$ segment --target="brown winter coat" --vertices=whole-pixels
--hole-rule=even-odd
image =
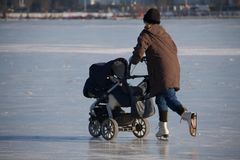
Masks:
[[[174,42],[170,36],[163,27],[157,24],[153,24],[150,28],[146,29],[146,28],[141,32],[138,38],[138,43],[134,49],[133,54],[131,61],[133,64],[137,64],[145,54],[147,59],[147,65],[149,77],[150,85],[150,96],[154,96],[161,93],[164,89],[173,88],[177,91],[179,90],[180,72],[180,67],[177,55],[177,48]]]

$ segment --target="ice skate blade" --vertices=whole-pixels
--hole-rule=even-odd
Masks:
[[[168,135],[164,135],[156,138],[159,140],[162,141],[168,141]]]
[[[197,129],[197,113],[192,113],[191,118],[191,125],[189,126],[189,130],[190,134],[192,137],[196,137]]]

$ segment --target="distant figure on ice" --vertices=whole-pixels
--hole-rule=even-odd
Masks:
[[[196,136],[197,124],[197,114],[186,110],[176,96],[176,92],[180,89],[179,83],[180,79],[180,67],[177,55],[177,48],[174,42],[170,36],[160,24],[160,14],[157,9],[151,8],[146,13],[143,19],[145,26],[142,32],[140,33],[136,47],[134,49],[132,57],[130,59],[131,64],[137,64],[143,57],[145,52],[147,62],[147,66],[149,78],[150,88],[150,96],[156,98],[155,101],[158,107],[159,113],[159,130],[156,134],[156,137],[162,140],[167,140],[169,133],[167,125],[168,119],[168,107],[179,115],[180,115],[182,119],[188,122],[189,127],[189,131],[192,136]]]

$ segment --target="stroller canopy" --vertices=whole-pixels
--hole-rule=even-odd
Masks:
[[[123,80],[127,77],[128,73],[128,63],[126,59],[122,58],[117,58],[117,59],[110,61],[106,63],[96,63],[90,66],[89,71],[89,77],[86,82],[84,88],[83,92],[85,97],[91,98],[95,98],[100,96],[110,87],[112,83],[108,78],[110,76],[115,76],[120,79]]]

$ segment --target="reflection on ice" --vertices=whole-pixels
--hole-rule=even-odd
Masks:
[[[121,160],[122,159],[128,159],[133,160],[138,159],[155,160],[160,159],[164,160],[175,159],[189,159],[193,160],[198,159],[198,152],[196,148],[189,148],[185,150],[181,148],[185,147],[174,142],[160,141],[153,139],[145,139],[147,140],[125,137],[123,137],[114,142],[105,141],[101,138],[90,138],[86,136],[0,136],[0,148],[3,153],[8,150],[8,155],[1,154],[0,157],[6,159],[6,160],[14,158],[15,154],[23,156],[23,157],[19,159],[29,159],[26,157],[24,157],[26,150],[28,155],[32,155],[30,157],[34,159],[41,159],[43,153],[46,159],[50,159],[53,154],[56,159],[62,159],[66,158],[94,160],[99,159],[99,160],[104,159],[108,160],[115,159]],[[11,146],[4,146],[5,142],[9,142]],[[10,147],[14,145],[14,149]]]

